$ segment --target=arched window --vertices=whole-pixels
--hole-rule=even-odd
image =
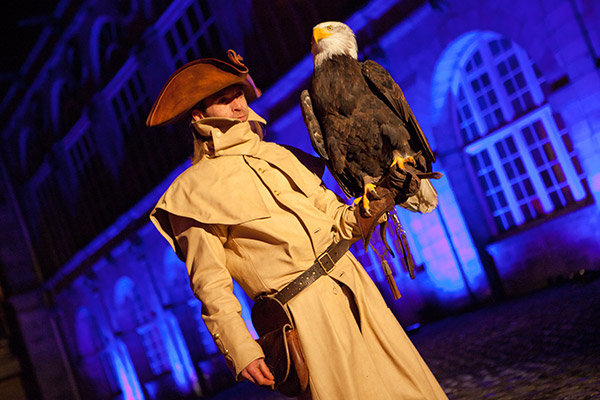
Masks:
[[[452,92],[455,98],[460,135],[488,208],[499,233],[575,203],[585,198],[584,177],[566,129],[559,116],[555,114],[547,103],[542,89],[543,77],[522,48],[507,39],[492,33],[481,33],[464,53],[452,83]]]
[[[109,393],[115,393],[119,391],[118,380],[113,367],[112,358],[110,352],[107,348],[108,344],[107,338],[103,335],[95,317],[91,314],[87,308],[83,307],[77,312],[76,321],[76,338],[78,351],[81,362],[82,371],[87,375],[86,378],[94,380],[99,379],[101,380],[100,384],[103,389],[106,385],[110,389]]]
[[[28,178],[32,176],[42,163],[44,155],[43,147],[38,134],[33,129],[25,128],[21,133],[19,139],[19,152],[20,166],[24,177]]]
[[[148,363],[154,375],[159,375],[170,370],[169,361],[162,338],[160,328],[154,314],[141,296],[137,287],[133,281],[127,277],[122,277],[117,283],[115,293],[115,302],[118,312],[120,329],[129,330],[133,329],[140,335]]]
[[[65,136],[77,121],[81,115],[82,107],[81,103],[76,100],[74,91],[70,84],[64,80],[60,80],[54,84],[52,91],[52,103],[51,105],[54,134],[59,139]]]
[[[42,164],[45,156],[49,151],[52,145],[53,141],[51,133],[51,126],[50,115],[45,97],[41,92],[33,95],[30,101],[27,115],[28,117],[25,121],[19,142],[21,162],[25,178],[30,178],[39,168]]]
[[[165,41],[170,55],[175,67],[178,68],[184,64],[195,59],[203,57],[213,56],[221,50],[221,43],[215,21],[211,14],[208,2],[198,2],[192,1],[170,29],[165,32]]]
[[[151,102],[141,75],[138,69],[132,72],[129,78],[126,82],[110,100],[112,106],[120,128],[124,135],[130,134],[143,125],[147,114],[151,106]]]
[[[106,83],[113,77],[122,65],[125,60],[125,54],[121,48],[119,42],[121,37],[118,25],[115,22],[104,19],[100,19],[95,25],[92,31],[91,41],[92,57],[96,74],[96,78],[102,83]]]

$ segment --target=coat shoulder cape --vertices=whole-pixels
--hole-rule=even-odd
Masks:
[[[185,259],[175,240],[169,220],[169,214],[192,219],[203,224],[236,225],[258,219],[269,218],[270,214],[260,195],[254,179],[252,169],[247,166],[244,156],[223,156],[202,160],[188,168],[176,178],[159,200],[150,216],[152,222],[173,248],[181,260]],[[281,146],[263,141],[262,146],[269,147],[263,159],[281,168],[307,197],[321,184],[320,176],[324,173],[324,166],[319,159],[293,147]]]

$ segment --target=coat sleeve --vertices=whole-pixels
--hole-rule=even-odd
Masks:
[[[341,198],[321,184],[314,192],[311,196],[313,200],[315,207],[327,214],[334,222],[334,229],[339,235],[341,239],[355,241],[361,238],[360,231],[354,210],[356,206],[345,204]]]
[[[223,246],[227,237],[226,227],[202,224],[192,219],[176,216],[170,213],[169,218],[176,241],[184,256],[190,278],[192,288],[196,297],[202,302],[202,313],[203,319],[219,350],[224,356],[228,366],[232,371],[237,379],[241,381],[240,372],[253,360],[264,357],[263,351],[250,334],[241,315],[241,305],[233,293],[233,284],[231,276],[226,267],[226,254]]]

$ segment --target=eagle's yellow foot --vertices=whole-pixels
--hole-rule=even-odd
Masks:
[[[394,165],[398,165],[399,168],[404,169],[404,165],[407,163],[411,164],[416,167],[416,162],[413,156],[410,156],[405,158],[399,157],[394,157],[394,159],[390,167],[391,169]]]
[[[364,192],[363,196],[356,198],[353,203],[354,205],[361,203],[364,211],[367,216],[371,216],[370,209],[370,201],[368,197],[369,192],[375,198],[380,198],[376,191],[376,187],[373,183],[369,183],[364,185]]]

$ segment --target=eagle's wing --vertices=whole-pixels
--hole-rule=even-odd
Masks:
[[[301,109],[304,121],[307,128],[312,145],[317,154],[325,161],[329,161],[329,157],[326,150],[325,142],[320,125],[314,113],[312,102],[308,90],[304,90],[301,92],[300,101]]]
[[[374,93],[388,104],[390,107],[406,125],[406,128],[411,135],[410,145],[415,152],[422,151],[423,155],[428,162],[427,169],[431,172],[431,163],[435,162],[435,157],[424,134],[419,125],[400,87],[393,79],[387,70],[375,61],[367,60],[362,65],[362,73],[369,83]]]
[[[349,188],[351,186],[351,179],[345,175],[349,172],[344,168],[342,173],[338,174],[332,166],[333,159],[332,161],[327,153],[325,140],[319,123],[314,112],[311,98],[308,90],[303,90],[301,93],[300,105],[304,121],[307,128],[312,145],[316,153],[324,160],[332,175],[342,190],[349,198],[353,196],[352,192]]]

